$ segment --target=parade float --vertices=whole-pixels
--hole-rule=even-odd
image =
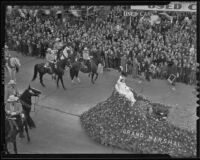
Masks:
[[[82,126],[88,135],[90,137],[97,142],[106,146],[110,146],[119,148],[131,151],[134,154],[167,154],[173,157],[196,157],[196,133],[192,131],[185,130],[171,124],[168,120],[168,115],[169,115],[171,106],[167,106],[163,104],[158,103],[154,103],[150,100],[141,95],[139,95],[132,89],[126,85],[125,81],[123,81],[123,77],[120,76],[111,95],[108,99],[103,102],[98,103],[98,104],[82,114],[80,118]]]

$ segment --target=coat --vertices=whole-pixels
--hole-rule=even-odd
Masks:
[[[10,112],[12,114],[13,113],[18,114],[22,112],[23,110],[22,105],[19,103],[14,102],[12,103],[11,101],[9,104],[8,102],[5,106],[5,110],[6,112]]]
[[[13,87],[9,85],[5,90],[5,100],[6,102],[10,95],[20,96],[19,95],[19,91],[16,86],[13,86]]]

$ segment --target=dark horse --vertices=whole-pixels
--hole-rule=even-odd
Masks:
[[[47,73],[51,75],[54,73],[57,75],[57,87],[59,87],[59,84],[58,83],[60,79],[64,90],[65,89],[66,89],[64,85],[63,80],[64,71],[66,66],[70,66],[70,60],[66,58],[65,59],[57,61],[55,64],[50,64],[50,66],[51,68],[47,68],[45,67],[45,63],[37,64],[34,66],[34,75],[32,79],[33,82],[37,77],[38,72],[40,77],[40,82],[43,87],[45,87],[44,83],[43,82],[43,75]],[[52,68],[52,70],[50,69]]]
[[[29,87],[20,95],[19,100],[21,102],[23,110],[24,113],[27,121],[27,123],[30,129],[34,128],[36,127],[34,122],[30,116],[30,114],[32,102],[31,100],[32,96],[38,96],[42,93],[41,92],[36,90],[36,89],[31,88],[29,84]]]
[[[96,56],[92,58],[91,58],[88,64],[87,62],[86,65],[84,65],[84,61],[83,58],[79,58],[77,61],[73,62],[71,67],[70,70],[70,76],[73,83],[74,76],[75,77],[80,81],[78,77],[79,70],[80,71],[84,73],[89,73],[89,78],[91,75],[91,81],[94,85],[94,81],[96,81],[98,77],[97,68],[98,70],[98,64],[102,63],[101,57],[100,56]],[[96,75],[96,77],[94,80],[94,75]],[[83,66],[87,66],[85,67]]]
[[[6,113],[5,124],[5,151],[8,155],[9,153],[7,146],[8,143],[12,143],[13,145],[15,155],[16,153],[17,155],[17,151],[16,136],[17,136],[19,132],[14,124],[14,120],[15,121],[20,129],[21,130],[23,130],[24,127],[26,132],[28,142],[30,142],[30,138],[28,130],[28,125],[25,114],[22,112],[21,114],[17,114],[11,117],[7,114]],[[22,116],[23,115],[25,116]]]

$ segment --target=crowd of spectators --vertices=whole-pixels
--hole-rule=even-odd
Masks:
[[[68,14],[63,23],[57,16],[53,15],[38,14],[37,16],[32,16],[28,15],[24,18],[16,13],[6,17],[6,41],[10,49],[16,50],[27,56],[35,56],[44,58],[48,47],[52,47],[56,38],[60,38],[64,42],[70,44],[74,50],[74,54],[82,54],[83,48],[86,46],[91,51],[96,48],[99,54],[101,54],[104,61],[104,67],[118,69],[121,65],[133,78],[144,74],[147,80],[150,80],[149,76],[156,79],[167,79],[170,74],[176,74],[178,82],[182,82],[188,84],[196,84],[196,70],[197,66],[196,53],[196,12],[166,12],[168,15],[173,16],[173,21],[168,20],[167,18],[161,17],[161,23],[151,25],[148,19],[153,14],[159,14],[154,11],[134,11],[138,13],[138,15],[131,18],[131,26],[129,17],[125,17],[123,13],[123,8],[119,7],[112,7],[107,10],[96,11],[94,15],[84,20],[78,17],[74,17]]]

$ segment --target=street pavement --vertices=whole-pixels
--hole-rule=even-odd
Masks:
[[[34,109],[32,109],[31,115],[36,124],[36,128],[28,131],[30,131],[31,142],[29,144],[26,139],[17,139],[18,152],[23,154],[64,153],[130,153],[130,152],[115,148],[107,147],[97,143],[88,137],[84,130],[81,126],[79,116],[84,112],[95,106],[98,103],[107,99],[111,94],[120,74],[114,70],[108,71],[101,74],[94,85],[90,82],[88,75],[80,72],[79,76],[81,80],[81,84],[72,84],[67,70],[65,73],[64,78],[64,83],[67,89],[64,91],[60,83],[60,88],[57,88],[55,82],[50,75],[46,74],[43,79],[46,86],[45,88],[40,85],[39,76],[33,83],[31,80],[33,76],[35,64],[44,62],[44,60],[33,57],[26,57],[13,51],[9,51],[13,55],[18,55],[22,65],[19,72],[17,75],[17,86],[22,93],[27,88],[29,84],[33,87],[42,91],[42,94],[37,102]],[[190,130],[196,130],[196,103],[197,99],[193,92],[195,87],[178,83],[175,87],[177,89],[172,91],[172,86],[169,85],[167,81],[161,80],[152,80],[151,82],[143,81],[139,84],[139,79],[132,79],[130,75],[127,79],[127,85],[136,90],[137,92],[149,97],[155,102],[160,102],[173,106],[168,120],[175,125]],[[7,84],[9,78],[5,76],[5,84]],[[9,149],[12,151],[12,146],[9,145]],[[36,102],[33,97],[33,102]]]

